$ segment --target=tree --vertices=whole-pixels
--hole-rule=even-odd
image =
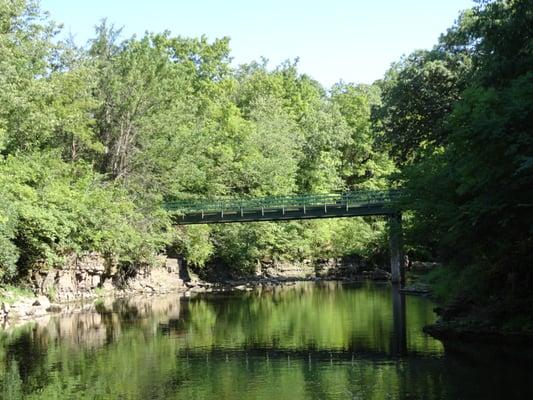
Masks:
[[[382,90],[382,106],[376,110],[377,129],[382,129],[385,141],[390,147],[390,152],[392,156],[400,165],[417,161],[436,148],[447,143],[447,131],[444,125],[445,118],[451,111],[455,102],[459,100],[468,75],[470,64],[469,57],[462,54],[454,54],[436,48],[430,51],[417,51],[406,57],[394,65],[379,84]]]
[[[449,31],[462,33],[454,36],[449,51],[468,51],[472,60],[472,70],[469,81],[452,110],[445,115],[442,123],[437,124],[447,139],[442,147],[404,170],[407,188],[416,202],[412,204],[415,210],[415,226],[418,231],[425,232],[442,258],[458,265],[483,266],[478,278],[488,293],[506,293],[509,285],[526,291],[532,284],[528,251],[533,241],[532,229],[532,199],[533,178],[531,156],[533,152],[532,112],[533,96],[533,55],[529,38],[533,21],[532,2],[528,0],[484,2],[472,10],[471,23]],[[469,295],[477,295],[484,303],[489,298],[479,291],[470,290]]]

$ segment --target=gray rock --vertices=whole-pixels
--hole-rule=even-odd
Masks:
[[[56,288],[58,292],[62,292],[71,293],[76,291],[76,282],[75,277],[74,277],[72,272],[68,271],[64,271],[60,276],[58,281],[57,284]]]
[[[97,287],[100,284],[101,280],[101,276],[99,275],[92,275],[91,278],[91,287],[93,288]]]
[[[375,268],[374,271],[372,271],[371,279],[376,280],[388,280],[391,278],[391,274],[388,272],[384,270],[377,268]]]
[[[174,258],[166,258],[164,263],[165,267],[169,273],[179,273],[179,264],[178,259]]]
[[[36,300],[34,301],[32,305],[36,307],[44,307],[44,309],[45,309],[51,306],[49,305],[51,304],[49,300],[46,296],[41,296],[38,296]]]
[[[40,288],[41,293],[49,293],[49,291],[53,289],[55,285],[56,275],[57,277],[57,271],[53,270],[47,273],[46,276],[42,282]]]
[[[147,284],[146,283],[145,288],[153,292],[157,291],[156,290],[152,285]]]
[[[102,285],[103,290],[108,291],[112,291],[114,288],[112,280],[110,278],[106,278],[108,279],[105,279]]]

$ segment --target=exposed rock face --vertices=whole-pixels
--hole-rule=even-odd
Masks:
[[[38,270],[30,271],[29,281],[36,296],[25,297],[18,299],[11,304],[5,303],[0,303],[0,324],[8,320],[13,321],[26,321],[42,317],[51,312],[61,312],[68,307],[64,303],[75,301],[91,300],[100,297],[123,297],[136,294],[168,293],[185,290],[184,282],[180,277],[180,270],[183,266],[178,259],[168,258],[164,256],[159,256],[156,265],[151,267],[145,266],[140,268],[127,276],[117,266],[97,253],[91,253],[83,256],[71,256],[61,269],[42,269],[42,264]]]
[[[158,257],[156,267],[143,266],[134,273],[127,276],[117,266],[113,261],[106,259],[97,253],[90,253],[82,256],[72,255],[61,269],[37,270],[31,271],[29,278],[35,293],[47,296],[53,301],[64,302],[95,298],[101,295],[134,292],[144,293],[149,292],[168,292],[177,290],[183,286],[183,282],[179,277],[180,265],[178,260],[162,256]]]
[[[338,259],[330,258],[313,263],[309,260],[304,260],[301,262],[286,262],[266,260],[259,262],[256,268],[256,275],[268,278],[272,278],[288,280],[295,279],[304,279],[323,278],[327,279],[350,278],[354,278],[357,273],[359,267],[354,263],[348,263]]]
[[[334,279],[343,278],[347,278],[351,279],[355,278],[359,271],[360,267],[355,262],[347,261],[343,261],[342,259],[338,259],[330,258],[331,259],[322,260],[315,265],[316,277]]]
[[[239,290],[252,290],[258,284],[268,288],[290,281],[314,279],[352,279],[357,277],[360,272],[368,267],[362,259],[349,261],[331,258],[317,261],[305,260],[299,262],[286,262],[268,259],[261,260],[257,264],[254,276],[242,277],[241,281],[233,281],[233,277],[214,279],[215,284],[203,281],[192,271],[186,267],[181,259],[164,256],[157,257],[156,266],[138,265],[128,270],[119,267],[116,262],[105,258],[96,252],[80,256],[72,254],[62,268],[47,269],[45,265],[39,265],[29,273],[28,280],[36,296],[18,300],[15,304],[0,304],[0,322],[10,320],[28,320],[42,317],[51,312],[63,312],[70,307],[69,302],[76,302],[83,304],[93,304],[92,300],[97,298],[128,297],[139,294],[159,294],[180,291],[182,296],[189,296],[198,293],[214,291]],[[363,275],[373,279],[390,279],[390,272],[376,269]]]
[[[269,278],[296,279],[307,279],[315,277],[315,267],[309,262],[292,262],[264,261],[258,269],[261,275]]]

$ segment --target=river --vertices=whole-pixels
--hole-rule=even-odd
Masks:
[[[193,298],[180,298],[175,295],[149,298],[101,302],[94,308],[67,316],[55,317],[0,333],[0,395],[5,399],[136,399],[266,399],[270,400],[329,399],[532,399],[530,358],[526,355],[511,355],[503,350],[473,345],[447,346],[423,333],[421,327],[434,321],[433,304],[428,299],[402,295],[388,285],[371,283],[344,284],[336,282],[307,282],[281,287],[259,289],[249,292],[236,292],[200,295]]]

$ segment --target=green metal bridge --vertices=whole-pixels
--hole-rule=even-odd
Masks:
[[[367,191],[354,191],[336,194],[316,194],[285,196],[275,196],[255,198],[190,199],[186,200],[169,201],[164,204],[165,209],[171,213],[175,224],[179,225],[224,223],[287,220],[364,216],[377,215],[389,217],[390,235],[391,269],[393,282],[400,282],[403,276],[401,250],[401,222],[400,201],[403,196],[401,190],[369,190]]]
[[[375,190],[373,191],[355,191],[336,194],[321,194],[282,196],[274,196],[258,198],[247,198],[233,199],[229,198],[212,200],[198,199],[173,201],[165,203],[165,208],[172,213],[176,224],[202,224],[263,221],[305,219],[361,216],[374,215],[393,215],[398,213],[398,202],[402,196],[400,190]]]

